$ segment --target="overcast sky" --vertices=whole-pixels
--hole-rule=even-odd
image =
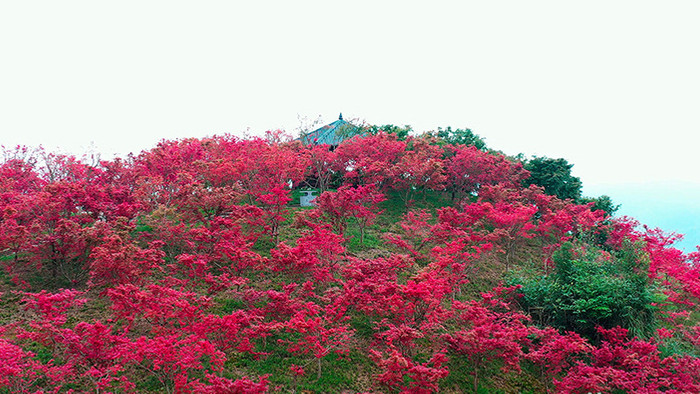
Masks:
[[[700,131],[700,3],[696,1],[463,1],[445,2],[377,1],[245,1],[131,1],[105,2],[93,1],[9,1],[0,3],[0,145],[38,144],[80,154],[93,145],[106,156],[147,149],[162,139],[229,133],[242,134],[280,128],[292,131],[300,126],[299,117],[332,122],[342,110],[345,117],[375,124],[409,124],[419,131],[443,126],[468,127],[486,139],[489,146],[508,153],[567,158],[586,186],[671,181],[700,185],[697,157]]]

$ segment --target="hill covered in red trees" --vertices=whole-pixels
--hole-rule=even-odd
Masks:
[[[94,163],[25,148],[6,150],[0,169],[0,304],[0,393],[85,392],[251,393],[274,392],[374,392],[393,393],[468,392],[700,392],[699,253],[685,254],[673,248],[674,235],[641,226],[632,219],[611,217],[614,207],[608,198],[584,199],[565,162],[537,158],[523,162],[489,150],[476,138],[459,139],[450,131],[416,137],[377,128],[337,146],[304,146],[273,132],[265,138],[241,139],[231,136],[166,141],[136,156]],[[320,192],[312,208],[298,206],[298,189],[312,186]]]

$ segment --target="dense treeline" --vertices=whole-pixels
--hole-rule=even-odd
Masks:
[[[136,156],[88,164],[75,158],[22,148],[7,151],[0,167],[0,261],[3,267],[0,332],[0,392],[174,392],[249,393],[309,390],[321,392],[475,392],[482,389],[506,392],[700,392],[700,327],[697,316],[700,281],[700,253],[685,255],[672,247],[674,236],[639,226],[633,219],[608,216],[615,208],[609,198],[583,200],[568,163],[539,157],[524,163],[486,149],[484,142],[470,132],[447,129],[419,137],[377,129],[339,145],[306,147],[275,132],[264,138],[241,139],[231,136],[166,141]],[[321,191],[313,208],[298,207],[297,188],[313,187]]]

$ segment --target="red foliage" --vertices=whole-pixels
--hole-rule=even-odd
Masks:
[[[420,394],[437,392],[439,389],[438,382],[447,376],[449,372],[447,368],[443,366],[448,360],[444,353],[435,353],[427,362],[421,363],[417,363],[406,357],[396,350],[390,348],[385,352],[381,352],[374,350],[370,350],[370,356],[380,369],[381,373],[376,376],[379,383],[391,389],[397,389],[404,393]],[[408,385],[405,382],[407,377],[409,381]]]
[[[501,293],[512,292],[514,288],[503,289],[497,288],[494,293],[484,293],[480,301],[473,301],[466,303],[455,301],[453,305],[457,327],[456,331],[443,335],[443,338],[451,352],[460,357],[465,357],[473,367],[474,383],[474,391],[478,386],[479,374],[484,365],[493,360],[498,360],[503,364],[502,371],[515,370],[520,372],[520,362],[525,356],[523,347],[530,344],[529,331],[525,323],[529,321],[528,317],[520,313],[509,310],[510,306],[499,298]]]
[[[235,380],[228,379],[212,374],[205,374],[209,384],[196,382],[192,386],[192,391],[196,393],[209,394],[256,394],[267,393],[269,389],[269,382],[266,376],[262,377],[261,376],[257,382],[246,377]]]
[[[395,134],[381,133],[364,137],[357,136],[342,144],[336,149],[337,155],[336,170],[344,174],[346,181],[361,185],[377,185],[380,189],[390,186],[394,182],[392,169],[399,161],[406,149],[406,142],[398,140]]]
[[[445,188],[446,177],[442,159],[443,151],[439,146],[431,144],[428,140],[420,138],[409,138],[407,141],[407,147],[396,163],[391,169],[392,179],[392,186],[395,190],[399,190],[404,201],[407,205],[411,203],[415,192],[423,190],[441,190]]]
[[[328,145],[314,145],[307,148],[310,162],[311,175],[316,181],[316,187],[320,190],[321,194],[327,190],[333,175],[337,170],[337,153]]]
[[[517,163],[506,159],[503,155],[484,152],[473,146],[458,145],[452,148],[451,156],[446,161],[447,174],[449,175],[448,183],[453,191],[453,197],[461,201],[471,194],[477,194],[482,186],[502,184],[507,187],[519,187],[521,181],[527,178],[529,174],[523,167],[521,163]]]
[[[343,237],[332,232],[328,228],[317,226],[312,229],[303,233],[295,247],[290,247],[284,242],[278,245],[276,249],[271,250],[273,269],[280,271],[286,271],[288,275],[302,279],[301,275],[310,274],[316,282],[322,283],[334,281],[334,275],[338,270],[338,262],[344,254]]]
[[[600,328],[599,331],[604,339],[601,346],[593,351],[591,364],[577,363],[563,379],[555,382],[559,392],[566,393],[593,392],[609,392],[615,390],[638,393],[675,392],[700,392],[700,378],[697,373],[700,363],[697,358],[686,356],[676,358],[662,357],[655,343],[634,338],[629,340],[627,329],[617,328],[608,330]]]
[[[324,192],[315,200],[319,210],[329,221],[332,226],[339,234],[344,235],[349,219],[354,218],[360,230],[361,243],[363,241],[366,228],[373,223],[375,218],[380,212],[376,205],[385,200],[383,194],[377,191],[374,185],[369,184],[356,187],[346,186],[342,186],[335,192]]]
[[[354,138],[333,150],[326,146],[306,147],[271,131],[266,138],[240,139],[228,135],[163,142],[137,156],[87,165],[72,157],[18,149],[6,152],[0,167],[0,260],[13,283],[25,288],[3,301],[11,312],[15,302],[25,306],[8,325],[0,326],[0,387],[19,393],[87,391],[134,392],[156,381],[161,392],[260,393],[272,390],[267,376],[248,378],[242,360],[254,362],[282,351],[280,370],[296,382],[311,381],[314,369],[318,382],[330,357],[355,358],[355,350],[374,360],[376,383],[391,392],[424,393],[440,391],[452,366],[471,372],[475,390],[493,368],[518,373],[525,364],[540,372],[538,388],[563,392],[658,392],[700,392],[699,359],[688,355],[663,356],[656,341],[629,337],[624,329],[599,330],[603,343],[595,347],[576,334],[532,326],[529,317],[505,299],[513,297],[513,288],[497,287],[475,299],[469,298],[484,282],[474,283],[482,262],[499,260],[498,253],[482,259],[484,251],[503,253],[506,270],[517,263],[525,246],[529,255],[545,259],[566,240],[596,243],[610,256],[633,249],[639,262],[649,262],[649,276],[666,294],[668,302],[656,305],[666,318],[656,337],[671,344],[700,349],[700,329],[687,321],[700,299],[700,252],[685,254],[672,247],[678,236],[640,227],[633,220],[605,218],[601,212],[544,194],[541,188],[520,186],[527,174],[522,165],[500,155],[465,146],[441,147],[430,139],[409,137],[405,142],[388,133]],[[410,211],[383,236],[390,248],[379,250],[344,244],[348,226],[357,225],[361,241],[378,216],[385,192],[401,195],[407,206],[421,191],[446,189],[453,194],[453,206]],[[296,211],[295,231],[281,231],[290,213],[290,188],[313,179],[322,190],[315,209]],[[336,191],[325,191],[336,180],[342,184]],[[230,365],[243,369],[232,378]]]
[[[540,367],[542,375],[545,377],[545,386],[549,392],[549,386],[551,381],[566,373],[574,365],[581,363],[584,357],[592,351],[594,348],[576,333],[568,332],[563,335],[553,328],[538,329],[531,326],[531,331],[534,336],[532,347],[525,356],[525,358]]]
[[[210,148],[213,159],[207,163],[208,178],[214,186],[221,186],[238,184],[248,193],[254,197],[270,192],[276,187],[286,187],[296,185],[303,180],[308,169],[309,160],[305,152],[298,143],[280,143],[257,139],[241,140],[228,136],[216,138]]]
[[[100,287],[112,285],[131,284],[141,285],[146,277],[161,265],[165,254],[160,249],[163,241],[155,241],[146,249],[142,249],[137,246],[126,241],[117,235],[111,235],[103,240],[100,246],[95,247],[90,256],[90,276],[89,285]]]

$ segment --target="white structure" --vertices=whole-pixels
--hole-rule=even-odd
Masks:
[[[316,191],[312,190],[304,190],[300,192],[302,193],[302,194],[300,198],[300,205],[303,207],[308,207],[316,205],[312,202],[316,199],[317,196],[312,194]]]

